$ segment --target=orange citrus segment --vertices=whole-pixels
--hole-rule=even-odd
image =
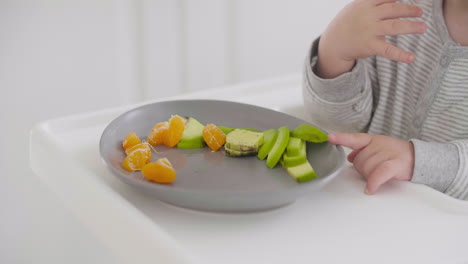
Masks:
[[[149,143],[141,143],[139,144],[134,146],[126,150],[127,155],[123,162],[122,161],[122,166],[128,171],[133,171],[142,169],[144,165],[151,161],[151,150],[148,144]]]
[[[202,132],[203,138],[204,140],[212,151],[216,151],[218,150],[225,144],[226,140],[226,136],[224,132],[214,124],[207,124],[204,128]]]
[[[161,122],[156,124],[152,129],[147,137],[148,143],[154,146],[163,144],[165,140],[169,126],[169,122],[165,121],[166,122]]]
[[[141,141],[139,137],[137,136],[135,132],[131,132],[125,137],[122,143],[122,147],[126,150],[136,145],[141,143]]]
[[[142,174],[148,179],[155,182],[164,184],[173,182],[175,180],[176,176],[176,172],[173,167],[169,160],[166,158],[161,158],[156,161],[156,162],[145,165],[142,169]]]
[[[169,120],[169,126],[164,142],[165,145],[169,147],[173,147],[179,142],[183,135],[183,133],[185,129],[185,119],[180,116],[177,115],[173,115]]]
[[[149,143],[143,142],[125,150],[126,155],[128,155],[132,153],[133,151],[138,150],[142,150],[150,153],[151,155],[151,149],[148,144]]]

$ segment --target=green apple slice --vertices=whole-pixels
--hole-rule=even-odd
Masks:
[[[294,137],[302,139],[309,142],[318,143],[323,142],[328,140],[328,135],[319,129],[308,124],[301,124],[291,131],[291,136]]]
[[[189,117],[185,125],[185,129],[183,135],[181,139],[177,145],[178,148],[185,149],[189,149],[202,148],[206,145],[205,144],[202,134],[203,129],[204,127],[205,126],[195,119],[196,118]]]
[[[283,156],[281,160],[281,163],[285,169],[286,168],[293,167],[301,164],[307,162],[306,145],[305,141],[301,140],[302,142],[298,155],[296,155],[290,156],[287,151],[283,154]],[[290,142],[291,143],[291,140],[294,138],[290,138]],[[288,149],[291,144],[289,144],[288,145]]]
[[[273,147],[268,154],[266,165],[270,168],[274,168],[281,158],[287,146],[289,141],[290,133],[289,128],[285,126],[283,126],[278,129],[278,134],[277,138]]]
[[[305,141],[301,139],[293,137],[290,136],[290,137],[286,150],[287,155],[291,157],[300,155],[300,152]]]
[[[234,129],[235,128],[231,128],[224,126],[218,126],[218,128],[222,130],[226,135],[233,131]]]
[[[307,162],[300,165],[292,167],[286,168],[288,174],[294,178],[299,182],[306,182],[313,179],[317,177],[316,173],[312,167],[309,162]]]
[[[264,160],[273,147],[276,141],[278,134],[278,130],[274,129],[268,129],[263,132],[264,137],[264,141],[263,145],[259,149],[257,157],[261,160]]]

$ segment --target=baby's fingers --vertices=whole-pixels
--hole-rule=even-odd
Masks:
[[[365,192],[368,194],[373,194],[378,190],[380,186],[396,176],[395,171],[395,165],[393,161],[385,161],[378,165],[370,175],[367,179],[367,184]]]
[[[427,28],[426,24],[423,22],[403,20],[391,19],[393,20],[386,20],[382,21],[377,24],[377,31],[380,36],[391,36],[395,35],[414,34],[421,34],[425,32]]]
[[[410,63],[414,62],[415,58],[413,54],[405,51],[384,41],[385,40],[377,40],[374,45],[374,49],[376,53],[376,55],[387,58],[392,60],[406,63]]]
[[[353,150],[347,157],[347,160],[352,163],[354,162],[355,157],[359,154],[362,149],[355,149],[357,150]]]
[[[399,18],[418,17],[422,16],[423,12],[422,8],[419,7],[415,5],[412,5],[400,3],[393,3],[389,4],[384,4],[377,7],[377,14],[379,18],[383,20],[390,19]]]

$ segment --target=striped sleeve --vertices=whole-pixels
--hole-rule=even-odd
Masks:
[[[411,181],[417,183],[426,185],[441,192],[447,192],[454,182],[458,171],[460,160],[460,153],[455,144],[449,143],[428,142],[417,139],[410,139],[414,147],[415,155],[413,175]]]
[[[313,70],[317,62],[318,46],[320,39],[319,37],[314,42],[305,63],[304,71],[303,90],[304,105],[311,118],[312,123],[331,132],[360,132],[365,131],[370,120],[372,109],[372,90],[368,75],[368,70],[365,69],[366,65],[362,60],[358,60],[351,72],[345,73],[333,79],[323,79],[317,76]]]
[[[459,155],[459,163],[458,170],[455,177],[453,181],[446,191],[447,194],[456,198],[468,200],[468,140],[459,140],[452,143],[456,145]]]
[[[412,139],[415,150],[415,166],[414,168],[412,182],[424,184],[430,187],[445,193],[455,198],[468,200],[468,140],[458,140],[445,143],[425,142],[420,140]]]

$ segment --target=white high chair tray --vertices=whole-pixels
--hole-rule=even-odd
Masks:
[[[103,163],[99,154],[99,139],[104,128],[116,117],[126,111],[141,104],[45,121],[31,130],[30,164],[37,176],[48,185],[85,226],[124,263],[349,263],[468,263],[468,252],[465,247],[468,236],[468,202],[454,199],[424,186],[406,182],[392,182],[382,187],[377,194],[370,196],[363,193],[365,182],[348,162],[339,175],[322,190],[309,193],[290,205],[269,211],[241,214],[208,213],[179,208],[159,201],[118,180]],[[300,76],[239,85],[163,99],[219,99],[252,104],[283,112],[307,120],[302,104]]]

